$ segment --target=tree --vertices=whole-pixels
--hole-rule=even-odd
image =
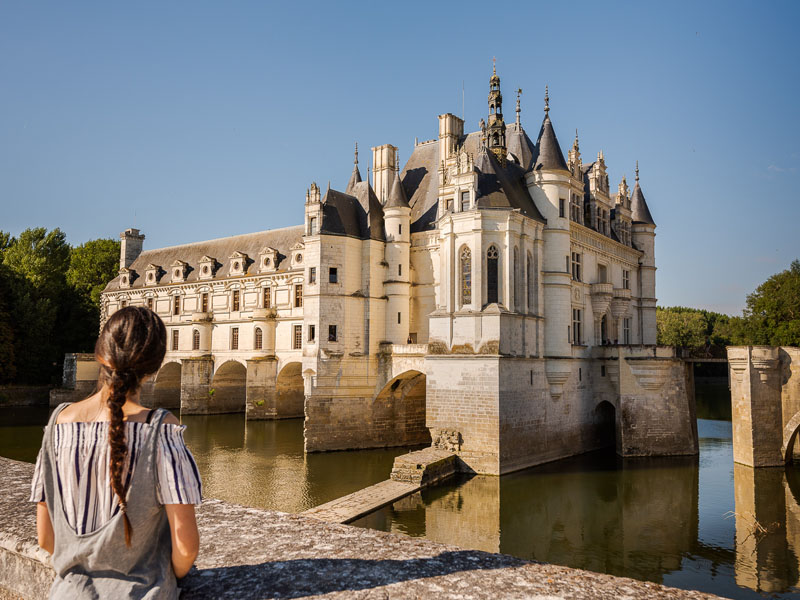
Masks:
[[[14,332],[12,324],[12,318],[5,298],[8,288],[9,280],[6,267],[0,262],[0,383],[10,383],[15,380],[16,372],[16,366],[14,342]]]
[[[120,242],[112,239],[95,239],[87,242],[72,249],[69,266],[66,275],[67,283],[80,294],[89,300],[99,309],[100,295],[106,284],[116,276],[119,268]]]
[[[49,232],[44,228],[27,229],[2,252],[2,260],[6,271],[7,293],[6,299],[13,329],[14,345],[17,379],[24,383],[41,383],[57,380],[64,350],[58,342],[57,327],[62,324],[58,318],[66,287],[65,273],[69,262],[70,248],[62,231],[57,228]]]
[[[707,338],[707,322],[700,310],[681,307],[665,308],[657,307],[656,313],[657,325],[657,344],[662,345],[667,345],[688,348],[694,348],[703,346]]]
[[[800,260],[794,260],[788,269],[770,277],[748,296],[742,324],[742,337],[747,344],[754,344],[800,346]]]

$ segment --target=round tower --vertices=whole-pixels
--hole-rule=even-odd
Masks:
[[[384,216],[386,235],[385,258],[387,265],[387,275],[385,281],[385,289],[388,300],[386,314],[386,340],[396,344],[406,344],[409,338],[410,322],[410,208],[400,176],[399,171],[394,174],[391,191],[384,207]]]
[[[631,196],[632,244],[643,253],[639,267],[639,296],[640,310],[639,327],[642,344],[653,345],[657,344],[655,275],[656,270],[655,261],[655,233],[656,225],[649,210],[639,182],[639,169],[637,160],[636,167],[635,185]]]

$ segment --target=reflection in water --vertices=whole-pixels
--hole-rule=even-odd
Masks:
[[[428,538],[465,547],[511,554],[516,556],[720,594],[730,598],[796,597],[800,548],[800,509],[791,488],[800,499],[800,473],[790,469],[788,481],[782,469],[755,470],[737,465],[735,495],[730,422],[700,420],[700,458],[622,459],[604,452],[580,456],[500,477],[475,476],[417,494],[362,518],[355,525]],[[780,530],[759,540],[748,536],[738,515],[741,507],[767,521],[781,520]]]
[[[187,425],[185,439],[197,461],[203,480],[205,496],[257,507],[290,512],[299,512],[386,479],[391,470],[394,457],[407,452],[409,448],[398,448],[315,454],[305,455],[303,451],[303,419],[293,419],[274,421],[245,421],[244,415],[227,414],[204,416],[183,416],[181,422]]]

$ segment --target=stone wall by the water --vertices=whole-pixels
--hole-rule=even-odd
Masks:
[[[426,540],[395,535],[343,525],[328,524],[309,517],[248,508],[208,499],[197,511],[202,544],[196,567],[182,582],[184,599],[211,598],[344,598],[478,598],[517,597],[609,599],[707,599],[715,596],[558,566],[532,563],[504,555],[465,550]],[[0,589],[0,596],[20,597],[31,600],[45,598],[54,575],[47,554],[36,545],[34,505],[26,501],[34,465],[0,458]]]

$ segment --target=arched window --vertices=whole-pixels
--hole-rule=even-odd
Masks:
[[[487,255],[487,303],[498,303],[498,268],[499,254],[497,248],[493,245],[488,248]]]
[[[461,306],[471,304],[471,252],[469,248],[465,246],[462,250],[460,255],[461,267]]]
[[[519,262],[519,257],[518,248],[515,246],[513,254],[513,275],[514,279],[513,284],[514,285],[513,290],[514,310],[518,311],[521,304],[521,296],[520,292],[521,276]]]
[[[195,350],[199,350],[200,342],[200,337],[199,330],[195,329],[192,334],[192,349]]]
[[[258,350],[262,349],[263,345],[263,339],[262,328],[255,328],[254,345],[254,349]]]
[[[527,265],[526,278],[528,302],[528,311],[529,313],[533,312],[534,302],[534,295],[535,291],[533,277],[533,264],[531,253],[527,253]]]

